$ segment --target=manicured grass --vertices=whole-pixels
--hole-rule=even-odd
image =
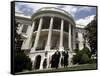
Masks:
[[[54,69],[56,68],[51,69],[53,68],[49,69],[39,70],[34,70],[25,72],[15,73],[18,74],[26,74],[39,73],[44,73],[57,72],[65,72],[72,71],[76,71],[89,70],[96,70],[97,68],[96,64],[82,64],[84,65],[79,65],[71,67],[62,68]]]

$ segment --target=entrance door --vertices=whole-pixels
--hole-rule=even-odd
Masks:
[[[36,69],[39,69],[40,67],[41,60],[41,56],[39,54],[37,57],[36,55],[35,64],[34,68]]]
[[[47,59],[44,59],[43,66],[44,70],[46,68],[47,64]]]

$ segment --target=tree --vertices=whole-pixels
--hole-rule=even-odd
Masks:
[[[15,50],[14,59],[14,71],[16,72],[20,72],[24,70],[31,70],[32,68],[32,64],[31,59],[27,56],[25,55],[24,50],[21,50],[22,40],[21,39],[21,35],[17,33],[18,23],[15,23],[15,48],[14,52]]]
[[[89,44],[91,49],[92,54],[96,53],[97,49],[97,20],[95,15],[94,21],[93,19],[85,28],[86,32],[85,37]]]

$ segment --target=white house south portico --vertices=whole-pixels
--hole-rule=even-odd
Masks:
[[[23,39],[22,50],[25,50],[25,53],[30,57],[33,64],[33,69],[39,69],[50,68],[51,66],[50,62],[51,60],[52,55],[54,54],[57,49],[58,49],[61,54],[60,58],[60,62],[58,63],[61,63],[62,53],[62,51],[68,51],[69,57],[69,65],[72,65],[71,60],[72,56],[73,58],[74,51],[73,51],[76,47],[76,34],[75,29],[76,31],[76,25],[74,20],[72,16],[67,12],[63,10],[57,8],[51,7],[45,7],[40,9],[29,18],[29,17],[22,16],[18,15],[14,15],[16,16],[16,22],[19,22],[19,28],[18,32],[23,35]],[[46,64],[46,65],[43,64],[47,63]],[[60,64],[59,67],[61,66]]]

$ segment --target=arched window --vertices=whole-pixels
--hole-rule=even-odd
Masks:
[[[41,56],[39,54],[37,57],[36,55],[35,62],[34,69],[39,69],[40,67],[41,60]]]

